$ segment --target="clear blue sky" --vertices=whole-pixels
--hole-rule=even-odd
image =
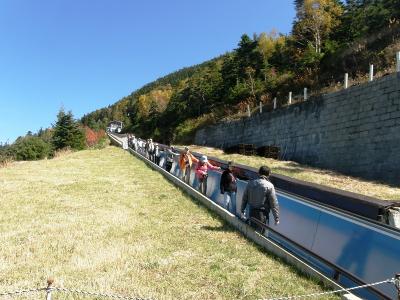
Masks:
[[[0,0],[0,142],[13,142],[18,136],[23,135],[29,130],[35,132],[41,127],[46,128],[55,122],[56,115],[61,106],[73,112],[76,119],[84,114],[113,103],[149,82],[178,69],[205,61],[235,48],[242,34],[268,32],[274,29],[283,33],[289,33],[294,16],[293,0],[157,0],[23,0]]]

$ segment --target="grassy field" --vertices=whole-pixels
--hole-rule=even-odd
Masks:
[[[56,286],[162,299],[254,299],[284,295],[309,293],[323,290],[322,287],[271,255],[267,254],[245,239],[200,205],[177,189],[158,173],[149,169],[144,163],[115,147],[108,147],[102,150],[83,151],[44,161],[15,163],[0,170],[1,219],[0,228],[0,292],[27,287],[43,287],[48,277],[54,277]],[[89,298],[66,296],[57,292],[54,299],[94,299]],[[22,299],[43,299],[43,295],[36,295]]]
[[[273,173],[285,175],[290,177],[339,189],[351,192],[357,193],[384,200],[395,200],[400,201],[400,187],[395,187],[380,183],[344,175],[333,171],[314,168],[306,166],[290,161],[282,161],[255,156],[248,156],[236,154],[225,154],[222,150],[214,148],[191,145],[190,149],[196,152],[226,160],[232,160],[238,163],[258,168],[262,165],[267,165],[272,169]]]

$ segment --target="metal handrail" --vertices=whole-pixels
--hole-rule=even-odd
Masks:
[[[280,233],[261,221],[251,216],[250,220],[263,228],[269,231],[290,243],[304,252],[308,253],[307,254],[316,258],[320,261],[327,265],[335,271],[335,275],[332,279],[338,283],[338,278],[339,280],[340,275],[344,275],[351,280],[356,283],[362,285],[367,284],[363,280],[352,274],[340,267],[320,256],[294,241]],[[369,287],[370,291],[383,299],[390,300],[391,298],[384,294],[380,291],[372,287]],[[292,253],[295,254],[297,253]]]
[[[335,271],[335,275],[333,276],[333,280],[339,283],[338,280],[340,277],[340,275],[343,275],[351,280],[356,283],[361,285],[365,285],[365,282],[361,279],[338,266],[315,253],[280,233],[273,229],[267,225],[254,218],[250,218],[252,222],[254,222],[261,226],[262,228],[266,229],[271,232],[278,236],[282,239],[288,242],[297,248],[320,261]],[[391,298],[384,294],[380,291],[372,287],[368,287],[369,291],[377,296],[381,299],[390,300]],[[168,145],[158,144],[162,150],[170,148]],[[225,163],[221,161],[217,161],[219,165]],[[192,153],[197,157],[200,153]],[[299,256],[295,252],[291,251],[294,255]],[[175,150],[181,152],[180,148]],[[148,160],[148,159],[139,153],[142,156]],[[286,246],[285,248],[288,250]]]

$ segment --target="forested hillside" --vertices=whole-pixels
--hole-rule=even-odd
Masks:
[[[268,106],[276,96],[279,107],[286,104],[289,90],[295,95],[302,93],[304,87],[308,88],[314,95],[334,89],[337,84],[343,80],[343,74],[347,72],[355,84],[364,79],[371,62],[382,75],[393,71],[395,53],[400,50],[400,0],[295,0],[294,4],[297,12],[290,35],[284,35],[274,32],[255,34],[251,37],[245,34],[240,39],[237,48],[233,51],[199,65],[180,70],[150,83],[110,106],[85,115],[81,120],[83,124],[93,128],[105,128],[108,122],[115,119],[123,121],[126,125],[125,129],[134,132],[141,137],[150,137],[162,141],[189,142],[195,130],[201,126],[224,118],[238,116],[249,105],[253,108],[261,102]]]

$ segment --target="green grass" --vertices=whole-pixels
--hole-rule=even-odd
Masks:
[[[72,288],[162,299],[253,299],[323,291],[322,287],[283,262],[263,251],[226,225],[217,217],[176,188],[158,173],[148,168],[145,164],[118,148],[108,147],[101,150],[89,150],[69,154],[50,160],[16,163],[0,170],[1,219],[0,226],[0,292],[27,287],[43,287],[48,277],[55,277],[55,285]],[[95,299],[69,296],[56,292],[54,299]],[[34,295],[21,299],[43,299],[44,295]]]
[[[283,161],[255,156],[248,156],[236,154],[225,154],[222,150],[214,148],[193,145],[189,147],[193,151],[212,156],[226,160],[232,160],[238,163],[258,168],[262,165],[267,165],[271,168],[273,173],[284,175],[294,178],[335,188],[376,198],[383,200],[391,200],[400,201],[400,187],[353,177],[344,175],[334,171],[315,168],[307,166],[291,161]]]

